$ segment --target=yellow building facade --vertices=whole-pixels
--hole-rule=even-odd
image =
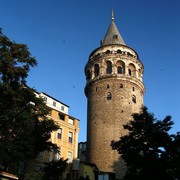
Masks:
[[[78,137],[80,128],[79,127],[79,120],[76,118],[68,114],[69,108],[69,106],[54,98],[45,93],[36,93],[37,96],[44,99],[44,101],[49,109],[50,113],[49,114],[49,118],[54,120],[59,126],[59,130],[52,132],[50,141],[54,142],[59,147],[60,151],[59,153],[50,152],[44,151],[46,152],[41,152],[37,157],[35,161],[29,163],[29,168],[27,169],[35,170],[39,170],[43,169],[44,165],[45,162],[49,162],[53,160],[57,160],[61,158],[68,159],[69,164],[70,163],[74,160],[73,159],[77,158],[78,152]]]

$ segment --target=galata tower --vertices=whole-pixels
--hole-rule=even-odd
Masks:
[[[126,133],[122,126],[132,119],[132,113],[139,112],[143,104],[143,96],[145,91],[145,87],[142,81],[144,68],[142,63],[139,59],[139,57],[136,51],[126,45],[115,23],[113,10],[112,12],[112,17],[110,25],[104,38],[101,42],[100,47],[96,48],[90,55],[87,63],[85,67],[86,82],[85,91],[87,99],[87,162],[96,164],[100,172],[116,174],[118,177],[122,176],[125,169],[124,164],[116,151],[112,150],[110,145],[112,140],[119,140],[119,137]]]

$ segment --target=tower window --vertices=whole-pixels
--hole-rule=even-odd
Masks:
[[[107,49],[106,54],[110,54],[110,50],[108,50]]]
[[[117,69],[118,74],[123,74],[123,68],[120,66],[118,66]]]
[[[118,60],[116,63],[117,70],[117,74],[124,74],[125,72],[125,64],[122,60]]]
[[[138,76],[141,77],[141,69],[139,69],[138,72]]]
[[[136,96],[134,94],[132,97],[132,102],[135,103],[136,103]]]
[[[99,66],[100,65],[96,64],[94,66],[94,74],[96,78],[99,74]]]
[[[132,90],[135,91],[135,88],[133,86]]]
[[[120,84],[120,88],[123,88],[123,84]]]
[[[130,63],[129,65],[128,72],[130,76],[132,76],[136,77],[136,68],[134,64]]]
[[[113,39],[118,39],[118,35],[113,35]]]
[[[118,48],[117,53],[121,54],[123,52],[119,49]]]
[[[109,61],[107,61],[106,74],[111,74],[112,72],[112,63]]]
[[[107,90],[109,88],[109,84],[107,84]]]
[[[111,100],[112,98],[112,96],[110,92],[108,92],[107,97],[106,95],[107,100]]]

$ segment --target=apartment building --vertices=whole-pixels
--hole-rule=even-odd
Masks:
[[[78,152],[78,144],[79,124],[79,120],[73,116],[69,115],[69,106],[62,102],[47,94],[43,92],[39,93],[35,92],[37,96],[44,99],[44,101],[46,104],[50,111],[49,116],[49,118],[53,119],[59,126],[59,130],[52,132],[50,140],[54,143],[56,143],[60,149],[60,153],[49,152],[45,151],[40,153],[35,160],[31,164],[29,168],[31,169],[38,170],[42,169],[44,165],[44,162],[48,162],[53,160],[57,160],[61,158],[67,159],[68,157],[68,162],[71,163],[75,157],[76,158],[77,158]]]

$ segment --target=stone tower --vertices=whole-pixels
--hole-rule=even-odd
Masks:
[[[122,126],[132,119],[131,114],[139,111],[143,104],[143,96],[145,89],[142,79],[144,69],[137,53],[131,48],[126,45],[118,30],[114,20],[114,14],[112,10],[112,17],[110,25],[104,38],[101,42],[101,45],[90,54],[88,61],[85,67],[86,83],[85,92],[87,99],[87,158],[88,162],[96,164],[98,168],[101,172],[106,172],[115,173],[122,176],[124,166],[117,152],[112,150],[110,145],[112,140],[119,140],[119,137],[126,133]]]

